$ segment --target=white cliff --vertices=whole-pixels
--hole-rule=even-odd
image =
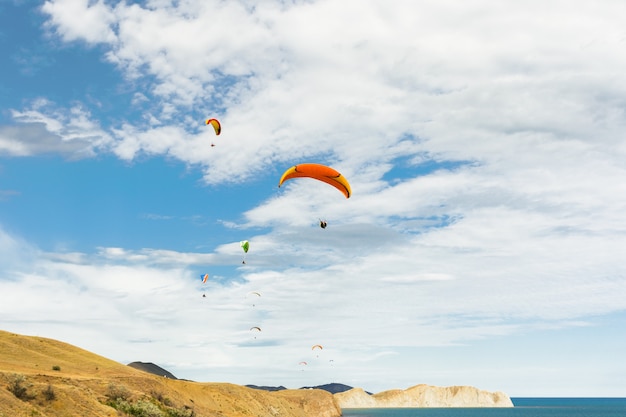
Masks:
[[[420,384],[404,390],[390,390],[370,395],[360,388],[354,388],[348,391],[333,394],[340,408],[382,408],[455,407],[514,407],[511,399],[505,394],[501,392],[489,392],[469,386],[461,386],[439,387]]]

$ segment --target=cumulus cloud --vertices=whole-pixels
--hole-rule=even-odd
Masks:
[[[41,10],[52,17],[49,24],[59,30],[58,32],[65,41],[75,41],[80,40],[90,43],[111,42],[115,40],[115,35],[111,27],[114,22],[114,17],[109,8],[103,1],[99,0],[95,2],[87,0],[63,0],[61,1],[47,1],[41,6]]]
[[[96,122],[92,120],[89,111],[78,105],[68,109],[62,109],[45,99],[40,99],[35,101],[30,109],[22,111],[13,110],[11,115],[18,124],[0,126],[0,152],[10,156],[33,156],[43,154],[60,154],[72,159],[76,159],[94,156],[97,148],[102,147],[111,139],[110,135],[102,130]]]
[[[406,5],[416,13],[404,13],[404,7],[384,8],[378,3],[358,4],[359,24],[344,26],[357,4],[324,2],[286,5],[271,3],[249,9],[239,3],[160,3],[107,5],[103,3],[57,1],[48,1],[43,11],[50,16],[50,27],[64,36],[98,41],[110,48],[107,57],[131,77],[153,77],[152,94],[162,99],[162,114],[188,112],[192,106],[205,110],[224,105],[223,124],[228,137],[215,158],[195,146],[179,150],[171,141],[189,128],[183,126],[145,130],[131,125],[121,131],[115,150],[122,158],[131,158],[140,152],[167,154],[206,167],[206,181],[222,181],[234,171],[242,178],[251,176],[265,166],[289,157],[325,154],[332,160],[349,161],[353,171],[372,163],[372,156],[393,158],[392,147],[408,134],[421,139],[412,153],[427,151],[432,157],[509,163],[520,151],[542,158],[559,150],[533,147],[533,143],[588,142],[602,136],[602,144],[623,155],[619,132],[625,122],[620,116],[623,83],[614,81],[626,62],[612,51],[621,44],[618,16],[624,7],[615,2],[581,12],[565,11],[556,4],[525,3],[511,9],[487,2],[481,5]],[[115,37],[94,35],[103,32],[96,26],[79,26],[67,16],[82,15],[78,12],[104,15]],[[206,143],[207,135],[195,133],[193,142]],[[154,141],[140,140],[142,136],[158,136]],[[555,31],[553,23],[557,17],[562,24]],[[323,31],[318,24],[322,19],[327,23]]]

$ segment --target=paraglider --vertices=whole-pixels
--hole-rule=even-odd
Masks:
[[[322,345],[316,344],[317,345],[313,345],[311,349],[314,351],[317,349],[322,350],[323,350],[323,349]],[[316,357],[319,357],[319,355],[316,355]]]
[[[216,135],[220,135],[221,131],[221,125],[219,121],[217,119],[211,118],[212,119],[207,119],[205,123],[207,125],[211,125],[214,129]]]
[[[261,332],[261,328],[256,326],[252,327],[251,326],[250,331],[251,331],[255,330],[259,332]],[[254,336],[254,339],[256,339],[256,336]]]
[[[325,229],[327,226],[327,222],[324,220],[320,219],[320,223],[319,224],[322,229]]]
[[[221,126],[220,122],[216,119],[212,118],[208,119],[206,119],[205,123],[206,125],[210,125],[212,126],[214,130],[216,135],[219,136],[221,132]],[[211,143],[211,147],[213,147],[216,145],[213,143]]]
[[[209,277],[209,274],[207,273],[205,274],[201,274],[200,276],[202,280],[202,282],[204,285],[207,281]],[[206,294],[203,294],[203,298],[206,298]]]
[[[244,252],[244,256],[242,262],[242,264],[245,264],[245,255],[248,251],[250,246],[249,242],[246,240],[242,241],[241,240],[240,245],[241,247]]]
[[[259,292],[253,291],[249,293],[251,295],[257,297],[261,297],[261,294]],[[253,302],[252,306],[255,307],[255,305]]]
[[[294,166],[286,170],[281,177],[278,186],[279,187],[286,181],[295,178],[307,177],[324,182],[334,187],[344,194],[345,198],[349,198],[351,194],[351,188],[349,183],[345,177],[333,168],[324,165],[313,163],[302,163]]]

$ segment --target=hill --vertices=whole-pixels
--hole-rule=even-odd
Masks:
[[[333,394],[344,392],[353,389],[353,387],[344,384],[336,383],[328,383],[330,384],[325,384],[316,386],[308,387],[303,387],[300,389],[319,389],[324,390]]]
[[[37,416],[43,417],[72,416],[114,417],[128,415],[142,415],[154,417],[225,417],[265,417],[302,417],[306,416],[341,417],[341,411],[332,394],[322,390],[283,390],[271,392],[225,383],[201,383],[158,376],[114,361],[69,344],[51,339],[17,334],[0,331],[0,417]]]
[[[161,376],[172,379],[177,379],[173,374],[157,365],[153,363],[149,362],[141,362],[138,361],[127,364],[129,366],[139,370],[150,373],[154,375]]]
[[[251,384],[249,384],[245,386],[253,389],[269,391],[277,391],[286,390],[287,388],[283,386],[282,385],[277,387],[275,386],[259,386]]]
[[[336,383],[330,383],[328,384],[319,385],[317,386],[303,387],[299,388],[303,390],[318,389],[323,390],[333,394],[351,390],[353,387],[344,384]],[[271,386],[265,386],[249,385],[245,385],[248,387],[261,390],[272,391],[286,390],[285,386],[277,386],[279,387]]]

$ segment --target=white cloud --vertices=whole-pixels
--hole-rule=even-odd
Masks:
[[[48,25],[58,30],[64,41],[72,41],[83,40],[92,44],[103,42],[111,42],[115,40],[115,35],[111,27],[114,22],[114,17],[110,10],[103,1],[99,0],[96,2],[88,0],[57,0],[53,1],[47,1],[41,6],[41,10],[52,17]]]
[[[97,122],[93,121],[88,110],[79,105],[66,109],[59,108],[52,103],[45,99],[38,99],[32,103],[32,108],[24,111],[12,111],[12,117],[19,124],[0,126],[0,152],[12,156],[32,156],[42,154],[60,154],[72,159],[95,156],[97,148],[102,148],[111,140],[110,135],[101,129]]]

